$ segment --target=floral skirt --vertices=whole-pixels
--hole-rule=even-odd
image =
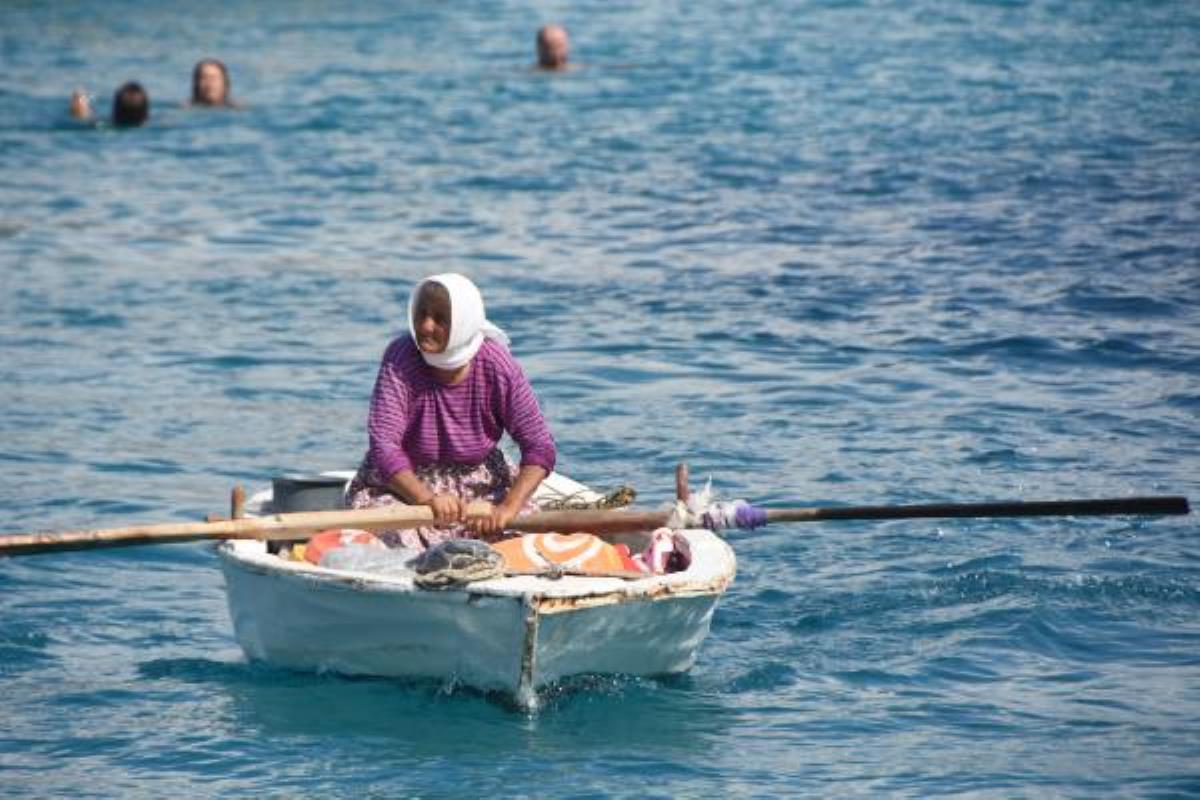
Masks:
[[[496,504],[504,498],[514,482],[518,470],[497,447],[478,465],[454,465],[425,467],[413,471],[435,494],[453,494],[465,502],[484,500]],[[407,505],[388,488],[386,478],[364,462],[346,489],[346,506],[353,509]],[[457,538],[471,538],[474,534],[463,525],[456,524],[445,528],[424,527],[412,529],[375,531],[376,535],[390,547],[402,547],[422,550],[447,540]],[[526,503],[521,513],[538,511],[532,500]],[[506,532],[497,538],[507,538],[515,534]]]

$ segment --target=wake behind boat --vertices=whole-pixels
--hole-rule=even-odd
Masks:
[[[289,668],[386,677],[433,679],[509,693],[524,707],[535,706],[537,690],[565,678],[586,674],[669,675],[689,670],[708,631],[717,602],[735,576],[736,562],[732,549],[720,538],[704,528],[678,531],[690,547],[691,561],[684,570],[633,579],[571,575],[498,577],[436,590],[420,588],[411,575],[324,568],[271,553],[265,541],[240,538],[218,546],[236,638],[249,658]],[[596,503],[603,496],[559,473],[551,473],[533,497],[540,507],[560,507],[565,502]],[[274,489],[258,493],[247,504],[248,515],[276,513]],[[636,552],[648,545],[650,531],[615,536]],[[349,473],[325,473],[336,480],[348,480]]]

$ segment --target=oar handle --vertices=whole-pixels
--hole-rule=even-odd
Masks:
[[[328,528],[350,527],[368,529],[385,529],[391,527],[417,527],[433,522],[432,510],[423,506],[396,506],[371,509],[305,512],[194,523],[169,523],[91,530],[0,535],[0,556],[56,551],[81,550],[147,544],[237,539],[244,538],[277,541],[305,540],[313,533]]]
[[[434,515],[429,507],[399,505],[375,508],[291,513],[194,523],[169,523],[91,530],[0,535],[0,557],[54,551],[85,550],[144,544],[192,542],[208,540],[253,539],[272,541],[306,540],[315,532],[332,528],[352,528],[368,530],[415,528],[434,524]],[[653,529],[666,523],[669,512],[583,511],[556,511],[518,516],[510,525],[510,529],[525,532],[567,532],[622,533]],[[491,507],[487,502],[472,502],[467,506],[467,517],[490,515]]]

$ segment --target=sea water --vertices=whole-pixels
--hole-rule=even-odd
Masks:
[[[846,0],[780,2],[128,3],[4,3],[0,21],[0,533],[196,519],[224,509],[234,483],[258,489],[279,473],[354,468],[365,447],[365,409],[382,349],[402,328],[406,292],[418,277],[452,268],[474,276],[535,386],[559,445],[560,470],[603,491],[629,482],[646,508],[670,500],[677,460],[725,496],[777,506],[989,501],[1200,493],[1200,7],[1191,2]],[[1200,577],[1195,518],[1076,518],[783,524],[730,536],[740,567],[692,671],[671,679],[589,678],[547,691],[536,715],[459,686],[293,673],[246,661],[234,641],[215,554],[205,543],[38,556],[0,561],[0,794],[8,796],[488,796],[563,797],[1194,796],[1200,793]],[[83,126],[66,118],[69,91],[87,89],[103,117],[115,86],[137,78],[151,94],[151,122],[138,130]],[[243,111],[184,110],[191,67],[205,55],[226,60]],[[552,19],[568,25],[579,69],[561,75],[531,71],[535,28]]]

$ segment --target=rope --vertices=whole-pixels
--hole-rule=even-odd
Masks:
[[[595,493],[588,489],[583,489],[570,494],[549,498],[539,504],[541,510],[571,510],[612,509],[624,507],[630,505],[636,497],[637,493],[633,488],[627,485],[623,485],[603,496],[596,499],[587,499],[591,496],[595,498]]]
[[[412,563],[416,573],[414,583],[423,588],[432,589],[452,586],[504,576],[504,567],[502,555],[481,541],[465,539],[451,539],[425,551]]]

